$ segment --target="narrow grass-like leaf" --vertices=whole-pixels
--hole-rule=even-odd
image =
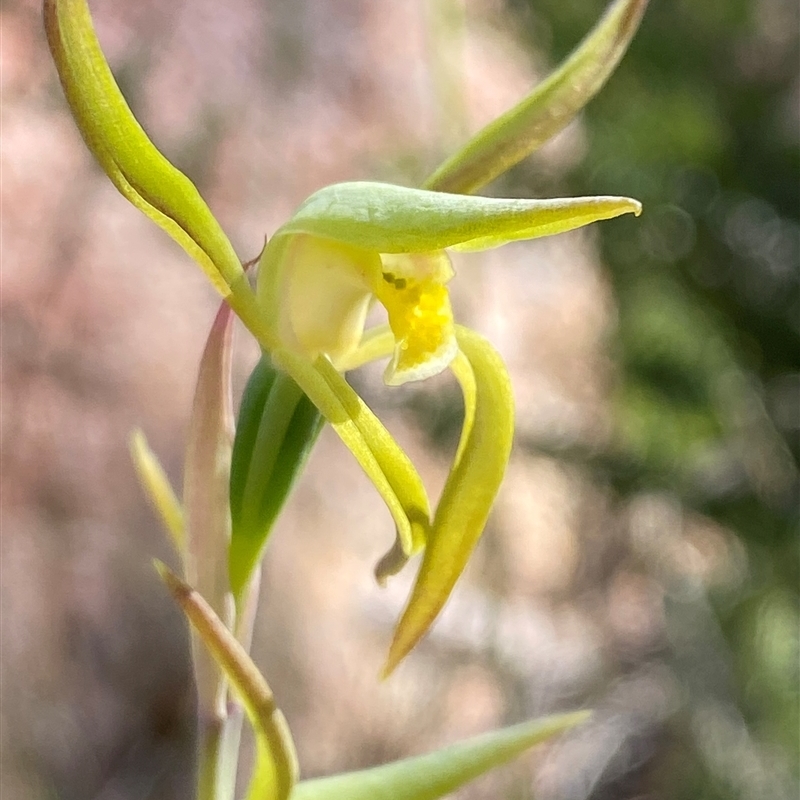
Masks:
[[[515,758],[530,748],[587,720],[591,712],[581,711],[523,723],[466,740],[434,753],[407,759],[366,770],[300,782],[292,794],[292,800],[439,800],[482,774]]]
[[[150,448],[142,431],[137,429],[130,436],[130,450],[132,459],[142,486],[163,523],[177,552],[182,558],[185,550],[185,538],[183,512],[179,501],[159,460]]]
[[[250,375],[242,395],[237,418],[231,465],[230,496],[232,523],[235,528],[240,523],[242,504],[255,444],[262,418],[263,408],[277,373],[270,361],[262,356]]]
[[[277,461],[279,452],[298,404],[303,395],[302,391],[286,373],[279,373],[273,382],[262,409],[261,421],[257,433],[241,507],[241,522],[248,527],[257,526],[265,490]]]
[[[259,277],[259,293],[262,281],[277,278],[274,265],[279,260],[284,238],[294,234],[306,234],[334,240],[369,251],[381,253],[425,253],[452,247],[477,250],[495,247],[511,241],[541,237],[568,231],[598,221],[629,213],[640,214],[641,204],[633,199],[621,197],[588,197],[530,200],[477,197],[428,191],[375,182],[352,182],[331,185],[316,192],[299,207],[290,221],[280,228],[266,248],[264,261],[270,266]]]
[[[271,529],[295,481],[299,475],[324,424],[325,420],[311,401],[301,393],[294,408],[292,416],[279,450],[266,492],[261,497],[259,508],[259,518],[267,531]]]
[[[456,334],[464,358],[454,361],[452,368],[461,385],[465,400],[465,424],[455,461],[437,507],[419,573],[405,610],[397,626],[384,671],[388,675],[425,633],[443,607],[482,533],[505,471],[512,445],[514,425],[513,395],[508,375],[501,358],[486,340],[468,329],[457,325]]]
[[[213,324],[201,359],[188,433],[184,467],[183,503],[185,516],[186,543],[184,565],[186,579],[206,598],[216,613],[229,626],[233,624],[227,564],[230,535],[229,491],[233,423],[231,389],[231,359],[233,314],[229,306],[223,302]],[[225,688],[218,665],[193,636],[194,663],[199,705],[203,714],[225,716]]]
[[[424,188],[437,191],[469,194],[486,185],[537,149],[566,126],[602,87],[621,59],[636,31],[647,4],[647,0],[616,0],[594,28],[563,63],[516,106],[486,126],[461,149],[442,164],[424,184]]]
[[[276,361],[285,368],[332,426],[344,443],[351,451],[384,500],[395,522],[401,550],[407,557],[420,550],[426,542],[430,520],[430,506],[424,486],[414,466],[383,425],[327,359],[321,356],[314,364],[302,356],[283,350],[273,354]]]
[[[44,0],[44,15],[47,38],[72,114],[89,148],[115,186],[127,199],[166,231],[204,270],[223,296],[228,296],[233,285],[241,285],[242,267],[229,241],[191,181],[165,158],[152,143],[133,115],[115,81],[100,47],[85,0]]]
[[[199,593],[179,578],[160,562],[155,562],[156,569],[175,600],[180,605],[193,627],[240,697],[255,733],[256,747],[256,763],[247,796],[248,800],[288,800],[298,774],[297,759],[289,731],[282,713],[276,708],[274,697],[265,680],[243,647]]]
[[[239,414],[234,445],[231,475],[231,499],[232,531],[229,561],[231,588],[235,597],[239,598],[261,557],[270,531],[315,442],[324,421],[320,413],[288,374],[275,368],[267,356],[262,356],[246,386]]]

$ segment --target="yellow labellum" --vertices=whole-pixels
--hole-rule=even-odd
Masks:
[[[374,288],[375,296],[387,310],[390,327],[394,335],[396,344],[393,357],[384,375],[387,385],[399,385],[409,381],[420,380],[439,373],[451,362],[457,352],[452,311],[448,292],[445,283],[454,275],[449,259],[444,252],[427,254],[383,255],[381,279]]]

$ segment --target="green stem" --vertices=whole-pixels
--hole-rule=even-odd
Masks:
[[[230,711],[223,718],[203,719],[198,720],[198,731],[197,800],[233,800],[235,791],[236,773],[242,718],[241,709]]]
[[[239,703],[229,702],[224,716],[203,717],[202,713],[198,721],[197,742],[197,785],[196,800],[234,800],[242,728],[244,717],[243,709]],[[260,569],[256,569],[244,593],[241,607],[237,609],[235,636],[245,650],[249,653],[257,608],[260,585]]]

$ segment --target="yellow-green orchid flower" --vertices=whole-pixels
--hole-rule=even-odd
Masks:
[[[504,363],[486,340],[454,322],[447,285],[454,273],[447,250],[482,250],[518,240],[553,234],[640,209],[638,202],[619,196],[546,200],[510,200],[449,194],[360,181],[329,186],[312,195],[266,245],[259,265],[258,296],[272,343],[272,355],[320,409],[353,452],[386,501],[397,526],[397,544],[377,566],[379,580],[398,570],[411,555],[424,548],[426,553],[410,601],[396,631],[386,668],[390,670],[418,641],[442,607],[481,534],[509,458],[513,434],[513,398]],[[426,378],[451,367],[463,390],[465,407],[464,427],[450,476],[432,519],[424,489],[408,459],[342,377],[342,372],[383,356],[390,359],[383,378],[389,386]],[[368,311],[376,301],[385,307],[389,323],[365,331]]]

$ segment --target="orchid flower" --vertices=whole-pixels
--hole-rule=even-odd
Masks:
[[[375,183],[344,183],[323,188],[303,203],[289,222],[279,229],[266,246],[259,265],[258,299],[272,343],[272,358],[288,372],[339,433],[383,497],[397,525],[397,544],[376,567],[379,581],[398,570],[410,556],[424,548],[424,559],[408,605],[398,625],[388,660],[387,671],[414,646],[443,606],[482,532],[510,455],[513,433],[513,397],[507,372],[499,355],[481,335],[455,324],[447,286],[455,274],[447,250],[482,250],[513,241],[557,233],[641,209],[636,201],[616,196],[549,200],[510,200],[449,194]],[[431,518],[423,485],[406,456],[341,376],[347,370],[381,357],[390,357],[383,377],[389,387],[424,379],[451,368],[464,393],[464,423],[457,453],[440,501]],[[368,312],[375,301],[385,308],[389,323],[365,331]]]

